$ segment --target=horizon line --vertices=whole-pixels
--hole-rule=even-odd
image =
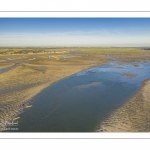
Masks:
[[[150,46],[0,46],[0,48],[150,48]]]

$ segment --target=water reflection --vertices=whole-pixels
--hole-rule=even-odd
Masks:
[[[150,74],[150,63],[144,64],[139,65],[138,67],[133,65],[128,64],[124,64],[120,65],[116,63],[111,63],[107,65],[104,65],[84,71],[63,80],[49,87],[34,97],[30,103],[34,106],[30,109],[26,109],[24,113],[22,114],[18,124],[19,131],[24,132],[87,132],[92,132],[96,131],[98,125],[105,119],[115,110],[127,101],[139,88],[143,80],[149,78]],[[132,78],[126,77],[125,73],[137,74]],[[118,68],[115,66],[121,66]]]

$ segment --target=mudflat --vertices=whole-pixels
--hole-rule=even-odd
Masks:
[[[6,69],[6,71],[1,73],[0,76],[0,116],[1,128],[5,128],[5,122],[11,121],[16,119],[20,113],[22,113],[25,108],[27,108],[30,99],[47,87],[56,82],[62,79],[79,72],[86,69],[102,64],[109,62],[105,55],[89,54],[90,55],[84,54],[60,54],[62,55],[55,54],[51,55],[47,54],[27,54],[23,55],[0,55],[1,60],[7,60],[0,63],[0,69]],[[18,63],[15,68],[8,70],[6,68]]]
[[[63,49],[57,50],[51,52],[47,52],[33,53],[29,52],[27,55],[25,50],[18,50],[18,54],[15,49],[14,52],[12,50],[0,55],[0,70],[5,69],[7,70],[0,73],[0,124],[1,128],[0,129],[5,127],[5,123],[14,120],[19,119],[19,116],[25,108],[32,109],[32,107],[28,108],[29,103],[32,98],[47,87],[60,80],[67,77],[84,70],[103,64],[113,61],[120,63],[130,63],[134,65],[138,65],[138,63],[142,63],[146,62],[150,60],[150,52],[143,50],[138,50],[137,54],[133,48],[133,52],[125,49],[121,50],[107,49],[93,49],[85,48],[78,51],[74,50],[69,51],[68,49],[64,51]],[[135,126],[141,123],[145,124],[145,121],[138,119],[138,116],[131,115],[133,105],[130,105],[133,103],[138,107],[137,112],[139,112],[141,108],[137,104],[136,100],[129,100],[130,106],[128,106],[130,110],[129,112],[125,113],[124,107],[126,107],[126,104],[122,107],[123,111],[117,110],[120,112],[118,116],[122,119],[119,115],[130,114],[126,116],[136,117],[135,118],[131,118],[133,121],[137,119],[138,122],[135,121]],[[104,125],[101,127],[103,131],[114,131],[113,124],[116,126],[116,122],[120,124],[116,116],[117,120],[113,122],[111,120],[110,125],[111,125],[110,130]],[[128,125],[131,125],[129,117],[123,117],[128,119],[126,124],[120,126],[128,126],[131,130],[127,130],[122,127],[120,131],[137,131],[138,126],[135,130]],[[149,93],[147,90],[142,96],[142,100],[149,97]],[[149,108],[148,104],[147,106],[148,101],[144,103],[144,107],[148,112]],[[141,116],[145,116],[147,120],[146,111],[145,110]],[[143,102],[139,101],[143,110]],[[138,131],[144,130],[141,127]],[[10,67],[16,65],[10,69],[6,69]],[[93,83],[93,86],[97,85],[97,83]],[[105,122],[108,126],[109,121]],[[126,122],[124,119],[122,122]]]
[[[150,85],[150,79],[148,79],[144,81],[143,84],[138,92],[128,101],[120,108],[115,112],[106,120],[100,125],[100,129],[98,129],[98,132],[149,132],[150,130],[150,91],[149,93]]]

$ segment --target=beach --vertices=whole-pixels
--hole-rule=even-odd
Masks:
[[[149,116],[150,110],[150,91],[149,93],[150,85],[150,79],[148,79],[144,81],[139,91],[129,100],[121,107],[116,111],[107,119],[101,124],[99,129],[96,131],[101,132],[149,132],[150,130],[150,114]]]
[[[1,69],[0,78],[0,95],[0,123],[1,128],[5,128],[5,123],[11,121],[19,119],[19,114],[23,113],[26,108],[33,109],[29,107],[30,103],[30,100],[35,96],[46,88],[59,81],[72,75],[82,71],[91,68],[104,64],[115,61],[119,64],[128,63],[135,65],[149,61],[149,52],[143,51],[133,55],[132,53],[127,51],[121,52],[115,51],[109,52],[93,52],[93,50],[85,52],[84,50],[82,51],[74,51],[62,53],[55,53],[23,54],[10,54],[0,55],[0,60],[4,60],[0,62],[0,71]],[[99,131],[106,131],[115,132],[114,126],[118,125],[117,131],[137,131],[137,128],[133,130],[133,127],[131,130],[131,124],[134,124],[135,119],[135,126],[138,126],[138,123],[140,122],[145,125],[145,121],[139,119],[136,123],[138,116],[131,114],[133,113],[137,114],[131,110],[138,107],[137,112],[144,109],[146,111],[142,111],[141,119],[145,116],[145,120],[147,119],[148,104],[148,100],[142,104],[139,99],[140,106],[138,105],[134,97],[128,102],[131,104],[126,104],[115,113],[116,115],[111,116],[101,127]],[[138,97],[142,95],[142,99],[148,99],[149,95],[148,90],[145,94],[141,94],[141,92],[138,92]],[[125,75],[131,78],[136,75],[128,74]],[[144,128],[140,127],[139,131],[143,131]],[[127,127],[130,129],[123,128],[123,126]],[[120,118],[123,119],[120,124]],[[129,107],[130,111],[126,109]],[[107,127],[110,123],[109,128]],[[121,124],[125,122],[128,123]],[[125,117],[121,117],[125,115]]]
[[[30,99],[32,98],[47,87],[58,81],[74,74],[101,64],[107,63],[108,61],[107,57],[104,55],[89,54],[88,56],[84,54],[74,54],[73,57],[63,60],[65,59],[58,59],[58,55],[53,55],[57,57],[50,59],[49,59],[48,55],[39,54],[35,55],[31,55],[1,55],[1,59],[12,58],[14,59],[1,63],[1,69],[12,66],[17,62],[18,64],[16,67],[0,74],[0,88],[0,116],[1,128],[5,128],[5,123],[10,121],[17,120],[14,118],[17,118],[29,104]]]

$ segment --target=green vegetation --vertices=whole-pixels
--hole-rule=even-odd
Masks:
[[[95,53],[93,52],[106,53],[121,53],[119,52],[124,53],[142,53],[147,51],[143,48],[144,49],[136,48],[118,48],[102,47],[98,48],[88,47],[85,48],[81,47],[68,47],[66,48],[0,48],[0,54],[30,54],[35,53],[33,54],[38,53],[46,53],[65,52],[71,51],[78,52],[86,52],[91,53],[91,52]]]
[[[134,48],[86,48],[81,50],[84,52],[93,52],[108,53],[121,53],[119,52],[124,53],[142,53],[146,51],[144,49]]]

